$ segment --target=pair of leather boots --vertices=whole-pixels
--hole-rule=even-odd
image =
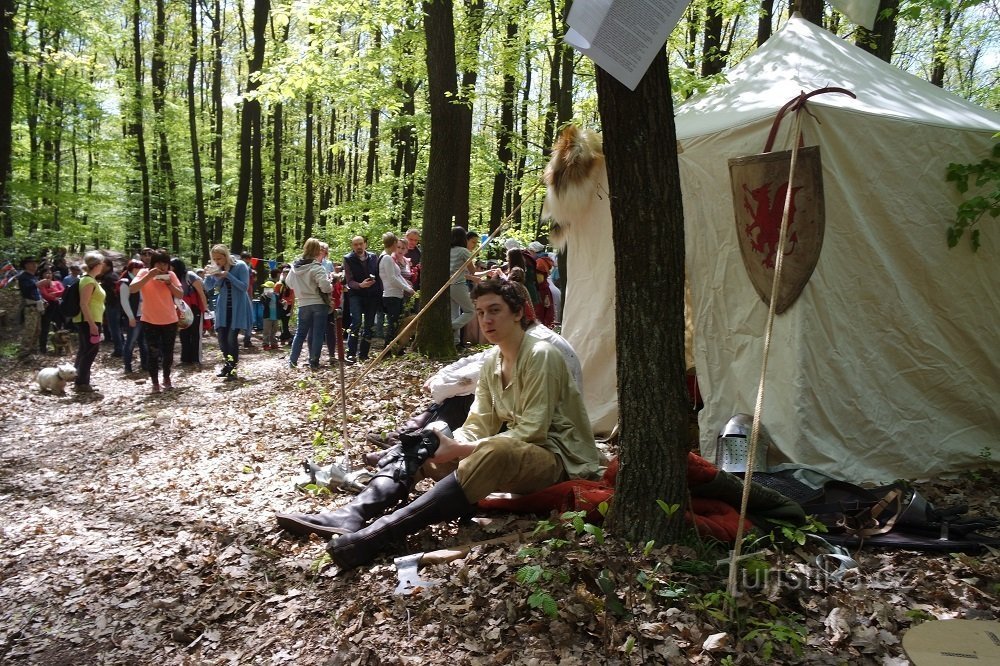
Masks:
[[[425,429],[421,434],[425,438],[432,437],[432,450],[421,449],[415,456],[390,450],[380,464],[381,470],[352,502],[336,510],[312,514],[290,513],[276,515],[278,524],[288,532],[301,536],[316,534],[330,539],[327,549],[335,563],[344,570],[371,562],[381,552],[410,535],[432,524],[462,518],[472,513],[475,505],[469,502],[455,474],[450,474],[412,502],[396,509],[409,495],[414,475],[420,464],[431,457],[436,449],[436,435],[429,435]]]

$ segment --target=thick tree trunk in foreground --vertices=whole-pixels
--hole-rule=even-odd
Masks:
[[[447,282],[448,275],[451,219],[454,211],[454,197],[453,188],[458,169],[468,167],[457,160],[458,139],[454,130],[458,120],[454,103],[457,87],[453,9],[451,0],[429,0],[423,3],[425,14],[426,53],[431,121],[430,151],[424,202],[422,243],[424,256],[421,274],[421,297],[425,303]],[[449,297],[446,291],[422,318],[417,335],[417,346],[422,353],[435,358],[454,356],[455,351],[452,340]]]
[[[623,538],[638,544],[654,539],[659,544],[677,541],[685,524],[680,510],[670,519],[657,507],[656,500],[683,506],[686,498],[687,402],[684,381],[684,226],[673,112],[665,51],[661,51],[633,93],[597,67],[598,100],[609,180],[614,246],[628,251],[616,253],[616,317],[621,466],[608,527]],[[658,307],[651,307],[644,294],[657,293]]]

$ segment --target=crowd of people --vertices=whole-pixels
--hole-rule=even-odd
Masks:
[[[566,480],[599,478],[604,462],[596,446],[580,391],[580,364],[570,345],[549,327],[558,309],[549,274],[555,266],[536,242],[523,250],[515,240],[506,242],[506,263],[473,263],[477,235],[455,226],[450,254],[453,281],[449,286],[456,344],[461,342],[461,330],[474,318],[491,348],[443,368],[423,386],[434,402],[424,415],[442,420],[401,431],[377,463],[379,471],[353,502],[338,509],[315,514],[283,513],[276,516],[279,526],[296,535],[318,534],[330,538],[327,549],[333,561],[344,570],[368,563],[400,539],[428,525],[471,515],[478,501],[495,491],[528,494]],[[78,268],[45,263],[39,276],[35,258],[25,258],[18,281],[24,301],[26,337],[44,353],[49,324],[72,327],[78,334],[76,391],[91,392],[90,371],[103,337],[130,373],[136,347],[154,393],[170,389],[175,341],[181,328],[181,362],[200,363],[204,322],[212,322],[224,362],[218,376],[232,381],[255,321],[253,261],[233,255],[225,245],[215,245],[207,267],[190,272],[181,260],[160,249],[145,248],[116,272],[113,262],[100,252],[88,252]],[[262,335],[265,349],[291,341],[288,364],[295,368],[306,345],[310,367],[318,367],[324,342],[332,348],[341,332],[347,330],[348,359],[367,359],[376,329],[391,342],[407,302],[413,301],[419,286],[420,236],[411,231],[402,240],[392,233],[382,235],[382,253],[369,252],[367,238],[356,236],[342,262],[329,261],[329,246],[315,238],[308,239],[293,263],[276,267],[259,289],[264,321]],[[410,503],[404,503],[417,480],[435,479],[434,487]],[[76,298],[79,306],[66,322],[63,304]],[[287,322],[296,306],[297,325],[293,336]],[[182,303],[194,313],[185,317]]]
[[[373,339],[395,340],[403,315],[417,310],[422,253],[419,230],[411,229],[400,237],[390,231],[381,237],[381,253],[374,253],[364,235],[351,238],[351,250],[338,261],[330,259],[330,247],[316,238],[307,239],[294,262],[258,269],[248,252],[236,256],[223,244],[211,248],[209,265],[189,271],[183,260],[162,249],[144,248],[118,265],[102,252],[88,252],[80,263],[68,263],[64,249],[40,259],[24,258],[17,279],[22,299],[22,357],[49,353],[50,339],[69,333],[76,338],[76,391],[91,392],[91,368],[103,344],[110,349],[110,357],[120,359],[125,374],[139,372],[148,374],[153,393],[173,389],[174,352],[180,339],[179,364],[203,365],[202,339],[214,330],[223,360],[217,376],[228,382],[236,379],[241,350],[252,347],[251,332],[259,327],[264,351],[289,346],[288,365],[296,368],[305,347],[309,368],[319,368],[324,346],[333,365],[346,340],[346,363],[369,360]],[[519,283],[527,298],[526,316],[551,327],[558,311],[558,292],[552,284],[554,261],[536,241],[523,250],[515,239],[506,240],[506,262],[471,261],[480,235],[454,226],[450,254],[451,271],[455,278],[449,289],[455,345],[480,341],[470,291],[481,280],[495,278]],[[402,354],[402,344],[392,351]]]

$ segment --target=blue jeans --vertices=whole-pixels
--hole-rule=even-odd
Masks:
[[[352,296],[349,300],[351,320],[350,325],[350,332],[348,342],[348,353],[351,357],[358,355],[359,337],[361,341],[361,357],[367,359],[371,339],[373,334],[374,319],[380,301],[376,298]]]
[[[137,320],[135,327],[129,327],[126,340],[122,354],[124,362],[124,368],[126,372],[132,372],[132,354],[135,347],[138,346],[141,367],[145,370],[148,366],[148,348],[146,342],[141,320]]]
[[[403,299],[399,297],[383,297],[383,310],[385,314],[385,341],[386,345],[393,341],[397,333],[398,324],[403,306]]]
[[[330,309],[325,303],[314,305],[300,306],[298,310],[298,322],[296,332],[292,343],[289,361],[293,365],[297,364],[304,340],[308,337],[309,362],[310,366],[318,366],[327,324],[327,315]]]
[[[235,367],[239,359],[239,335],[240,329],[228,327],[216,328],[220,350],[225,366]]]
[[[116,355],[122,355],[123,351],[123,339],[121,327],[122,311],[119,309],[108,309],[105,319],[107,324],[105,331],[107,336],[111,339],[113,346],[113,353]]]

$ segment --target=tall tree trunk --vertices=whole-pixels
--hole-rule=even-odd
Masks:
[[[698,36],[700,34],[701,20],[699,8],[693,3],[688,6],[686,13],[687,31],[687,40],[684,46],[685,58],[685,66],[692,72],[696,70],[696,48]]]
[[[370,199],[372,186],[378,181],[378,155],[380,109],[374,108],[369,111],[369,133],[366,162],[365,185],[368,190],[366,193],[366,199]]]
[[[134,152],[135,165],[140,174],[141,198],[141,228],[144,244],[150,247],[154,245],[151,224],[150,182],[148,162],[146,154],[143,115],[143,96],[144,76],[141,46],[141,11],[140,0],[134,0],[132,17],[133,37],[134,79],[133,98],[131,118],[130,133],[134,140]]]
[[[0,0],[0,90],[11,91],[0,98],[0,234],[6,238],[13,238],[13,224],[10,213],[8,184],[12,175],[12,144],[14,69],[12,54],[13,15],[15,8],[15,0]]]
[[[199,0],[191,0],[189,5],[190,15],[189,53],[187,79],[187,105],[189,132],[192,157],[193,177],[195,193],[195,213],[199,244],[198,248],[200,265],[206,263],[209,258],[209,238],[205,205],[200,151],[198,135],[195,78],[197,70],[199,49],[198,12]],[[191,251],[193,255],[196,248],[192,246]]]
[[[285,232],[283,218],[282,194],[283,166],[283,133],[284,127],[283,104],[279,102],[274,105],[273,120],[273,137],[272,160],[273,170],[272,193],[275,241],[275,252],[279,260],[283,260],[285,247]]]
[[[597,89],[609,183],[614,247],[627,248],[629,253],[615,252],[616,298],[615,319],[620,425],[620,470],[607,527],[634,544],[653,540],[660,544],[676,542],[684,528],[683,508],[686,503],[687,400],[684,382],[684,229],[673,110],[665,50],[660,51],[634,92],[630,91],[601,69],[597,68]],[[682,507],[668,519],[656,506],[657,500]],[[653,310],[642,296],[646,293],[657,293],[661,306]]]
[[[246,93],[243,104],[241,124],[240,153],[240,169],[234,218],[232,250],[238,252],[244,250],[248,207],[251,195],[253,199],[251,242],[256,242],[258,219],[262,228],[262,214],[263,189],[260,168],[260,124],[261,104],[252,94],[259,86],[257,74],[261,70],[264,58],[266,30],[271,0],[254,0],[252,29],[254,42],[248,69]]]
[[[166,88],[165,15],[165,7],[164,0],[155,0],[155,11],[153,55],[151,70],[152,93],[155,125],[158,137],[157,163],[159,172],[157,180],[159,185],[158,197],[164,239],[169,235],[171,248],[175,252],[180,252],[179,212],[176,194],[177,183],[173,171],[166,128],[165,107]]]
[[[505,63],[503,78],[503,90],[501,94],[501,112],[500,123],[497,129],[497,157],[498,165],[494,178],[489,227],[491,232],[498,228],[505,214],[504,201],[508,183],[510,164],[513,154],[511,145],[514,127],[514,99],[516,82],[512,67]],[[507,24],[503,58],[508,61],[515,52],[514,42],[518,34],[518,27],[515,16],[511,13]]]
[[[478,75],[478,55],[481,36],[484,10],[484,0],[466,0],[466,10],[467,20],[463,50],[467,66],[462,73],[462,81],[457,112],[459,123],[454,130],[459,147],[455,158],[465,167],[458,170],[453,190],[455,199],[453,210],[454,223],[467,228],[469,223],[471,162],[474,96]]]
[[[769,39],[773,32],[773,12],[774,0],[761,0],[760,12],[758,16],[757,45],[758,49]]]
[[[860,48],[872,54],[886,62],[890,62],[894,51],[894,44],[897,28],[899,0],[880,0],[873,28],[870,32],[862,26],[858,28],[855,44]]]
[[[259,101],[252,119],[251,154],[252,154],[251,177],[252,211],[252,235],[250,247],[253,257],[262,258],[264,254],[264,182],[262,164],[262,113]],[[260,37],[264,36],[262,30]]]
[[[823,15],[824,9],[823,0],[795,0],[798,6],[798,11],[800,11],[803,17],[818,26],[823,26]]]
[[[39,64],[36,74],[32,74],[31,59],[25,57],[22,67],[25,88],[32,91],[28,101],[28,105],[26,121],[28,126],[29,148],[29,182],[34,187],[40,187],[40,179],[39,175],[41,166],[39,131],[38,127],[41,114],[41,105],[44,76],[44,67]],[[48,33],[43,22],[38,21],[38,53],[46,52],[48,40]],[[32,195],[30,199],[31,212],[29,216],[29,233],[35,233],[38,220],[36,213],[38,202],[37,196]],[[22,43],[27,43],[28,39],[27,33],[30,17],[26,17],[22,34]]]
[[[703,45],[701,75],[705,77],[721,73],[725,65],[725,57],[722,47],[722,37],[723,17],[719,5],[713,0],[706,4],[705,31]]]
[[[314,139],[313,135],[314,115],[314,99],[310,92],[306,98],[305,107],[304,186],[304,238],[311,238],[314,234],[315,217],[314,206],[314,168],[313,161]]]
[[[523,86],[519,119],[520,133],[519,137],[520,147],[518,158],[514,170],[512,178],[514,184],[512,188],[512,208],[515,212],[515,217],[513,223],[515,227],[521,228],[522,220],[522,211],[520,207],[522,201],[521,184],[523,182],[526,165],[528,140],[528,116],[532,75],[532,66],[530,54],[530,48],[526,44],[525,55],[525,77]],[[538,236],[540,232],[537,222],[534,235]]]
[[[213,243],[221,243],[223,238],[224,213],[223,208],[223,131],[222,64],[222,9],[221,0],[214,0],[213,11],[211,16],[212,36],[211,102],[212,133],[211,154],[213,165],[213,190],[212,197],[213,219],[211,239]]]
[[[428,0],[423,2],[428,90],[431,119],[430,151],[424,201],[422,242],[424,251],[421,274],[422,292],[427,300],[447,283],[451,219],[453,214],[454,198],[452,189],[459,170],[466,168],[457,158],[459,147],[454,129],[458,120],[454,100],[457,93],[457,71],[452,0]],[[421,352],[434,358],[454,356],[450,318],[449,300],[445,295],[428,309],[417,332],[417,345]]]
[[[954,22],[957,16],[950,8],[941,9],[939,14],[941,18],[940,33],[936,34],[932,50],[932,65],[929,80],[932,84],[938,87],[943,87],[950,48],[950,44]]]

